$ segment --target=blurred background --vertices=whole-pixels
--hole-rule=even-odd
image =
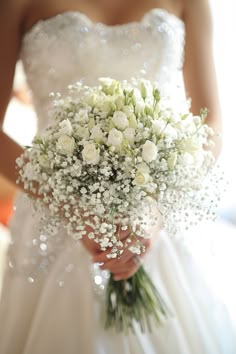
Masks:
[[[222,112],[224,132],[223,137],[223,149],[220,159],[229,183],[228,189],[221,203],[219,214],[220,221],[211,228],[207,239],[203,243],[199,241],[200,228],[193,232],[189,240],[194,251],[194,257],[198,258],[202,271],[217,294],[229,309],[236,324],[236,306],[235,302],[236,294],[235,274],[236,264],[236,170],[235,162],[236,146],[236,114],[235,110],[236,56],[235,38],[236,28],[235,13],[236,7],[235,0],[209,0],[212,8],[214,31],[214,52]],[[7,111],[4,123],[4,131],[21,145],[29,145],[36,131],[37,121],[31,102],[30,92],[28,91],[22,66],[20,61],[17,65],[12,98]],[[1,282],[1,268],[9,234],[8,225],[13,210],[15,187],[11,185],[0,176],[0,284]]]
[[[236,25],[235,16],[236,4],[234,0],[217,0],[219,1],[210,0],[213,15],[214,27],[214,49],[216,69],[217,73],[220,98],[222,110],[223,124],[223,149],[221,158],[230,184],[228,191],[222,204],[222,215],[227,219],[236,225],[236,170],[234,162],[236,147],[236,137],[235,139],[236,125],[235,96],[236,66],[236,48],[235,41]]]

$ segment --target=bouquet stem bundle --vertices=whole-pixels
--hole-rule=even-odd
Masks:
[[[152,330],[152,324],[159,326],[167,317],[171,315],[170,311],[166,305],[162,297],[153,283],[150,277],[143,267],[142,265],[137,272],[130,278],[126,280],[116,281],[113,278],[112,274],[111,274],[106,291],[106,321],[105,328],[114,328],[119,332],[127,332],[130,330],[135,331],[135,322],[139,324],[140,328],[143,333],[147,330],[151,332]]]

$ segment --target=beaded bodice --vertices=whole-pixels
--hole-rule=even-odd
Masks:
[[[50,92],[65,92],[67,85],[80,80],[86,84],[95,85],[99,77],[109,76],[120,80],[140,77],[158,82],[160,89],[169,91],[174,90],[176,98],[176,87],[180,82],[182,89],[182,72],[185,31],[183,22],[163,9],[154,9],[145,14],[141,21],[115,26],[109,26],[99,23],[94,23],[86,16],[78,12],[66,12],[48,19],[37,22],[29,32],[23,38],[21,49],[21,54],[28,83],[31,89],[38,118],[39,131],[48,124],[48,109],[51,103]],[[86,273],[84,263],[88,264],[93,279],[99,276],[102,281],[98,288],[93,280],[94,286],[98,292],[103,288],[106,278],[96,265],[92,266],[88,257],[80,243],[75,243],[72,238],[65,236],[65,230],[61,229],[56,237],[49,238],[45,235],[40,233],[40,215],[34,213],[31,202],[27,200],[20,194],[16,204],[16,211],[11,224],[11,235],[17,235],[21,232],[21,237],[14,237],[9,248],[9,266],[13,273],[27,275],[29,282],[33,283],[40,271],[47,272],[51,265],[57,263],[56,270],[58,278],[56,280],[61,287],[64,283],[64,277],[73,270]]]
[[[176,79],[182,69],[185,31],[183,22],[179,18],[160,8],[152,10],[145,14],[141,21],[120,25],[110,26],[100,23],[94,23],[85,15],[79,12],[66,12],[36,23],[33,27],[23,38],[21,54],[28,82],[32,92],[35,106],[39,119],[39,127],[43,128],[47,122],[47,111],[50,100],[49,92],[63,92],[68,85],[79,80],[90,85],[96,84],[98,77],[109,76],[121,80],[133,77],[143,77],[153,81],[157,81],[163,90],[176,86]]]

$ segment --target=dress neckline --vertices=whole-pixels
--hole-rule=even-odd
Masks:
[[[23,40],[27,37],[32,34],[39,24],[44,24],[52,22],[58,19],[58,18],[62,18],[68,16],[77,16],[83,18],[83,19],[88,25],[93,27],[100,26],[101,26],[109,30],[129,27],[130,26],[142,24],[146,19],[148,17],[155,13],[157,14],[164,15],[169,18],[184,26],[184,21],[179,17],[173,13],[163,8],[153,8],[144,13],[140,20],[127,22],[127,23],[111,25],[106,24],[102,22],[96,21],[98,22],[92,21],[89,17],[89,16],[82,12],[75,10],[70,10],[59,13],[47,18],[38,20],[23,34]]]

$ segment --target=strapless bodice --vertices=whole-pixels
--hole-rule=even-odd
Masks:
[[[49,93],[58,91],[63,93],[68,85],[79,80],[90,85],[96,84],[99,77],[109,76],[119,80],[142,77],[157,82],[162,90],[169,90],[177,85],[177,81],[182,70],[185,32],[184,23],[177,17],[162,9],[153,9],[144,15],[140,22],[133,22],[121,25],[111,26],[100,23],[94,23],[85,15],[79,12],[64,12],[48,19],[37,22],[23,38],[21,54],[28,82],[32,92],[35,106],[39,119],[39,127],[43,128],[47,122],[47,111],[50,100]]]

